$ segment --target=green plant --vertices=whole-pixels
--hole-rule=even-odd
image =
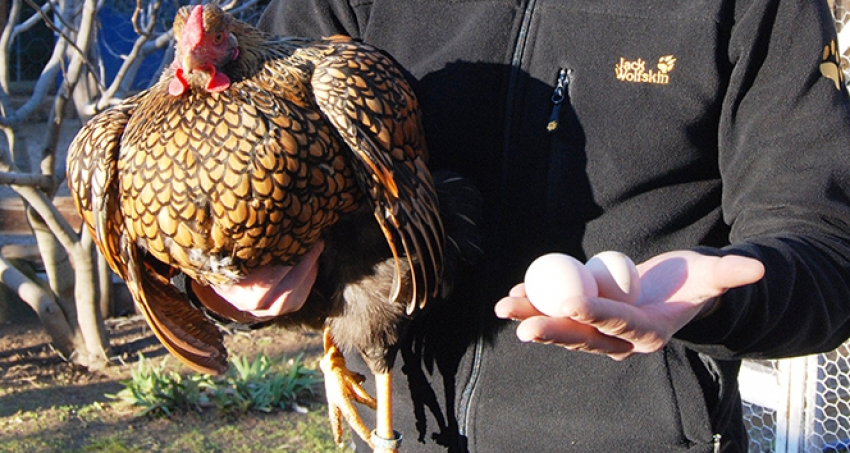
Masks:
[[[142,408],[137,415],[156,414],[161,413],[168,414],[177,409],[199,408],[202,401],[201,394],[201,387],[211,378],[207,375],[190,375],[185,377],[174,371],[165,370],[167,359],[163,360],[158,367],[149,364],[144,356],[140,354],[139,362],[131,371],[131,379],[120,382],[126,387],[115,394],[106,394],[108,398],[117,399],[121,403]]]
[[[207,385],[209,399],[218,409],[227,412],[244,412],[250,410],[269,412],[277,408],[284,409],[288,408],[300,397],[314,394],[314,386],[321,382],[321,376],[317,371],[307,368],[303,362],[303,354],[289,360],[285,358],[274,360],[264,355],[259,355],[251,361],[245,357],[235,357],[231,359],[231,367],[223,380],[214,380]]]
[[[275,409],[285,409],[291,407],[298,398],[313,395],[315,387],[323,380],[316,370],[304,366],[302,354],[292,359],[273,360],[264,355],[259,355],[252,361],[244,357],[231,358],[231,366],[226,375],[216,378],[206,375],[195,374],[184,376],[174,371],[165,371],[165,360],[158,366],[152,366],[142,355],[137,366],[132,370],[131,379],[122,382],[125,388],[116,393],[106,395],[125,404],[142,408],[138,415],[169,414],[176,410],[202,409],[208,407],[215,407],[222,412],[237,413],[251,410],[269,412]]]

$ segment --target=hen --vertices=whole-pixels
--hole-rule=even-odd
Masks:
[[[449,285],[448,271],[466,239],[446,237],[442,221],[457,224],[459,232],[472,231],[475,203],[448,197],[464,193],[475,199],[475,190],[456,177],[444,178],[440,202],[434,180],[426,166],[427,155],[416,98],[396,64],[377,49],[342,36],[313,40],[270,36],[235,18],[213,5],[180,8],[174,22],[175,60],[155,86],[94,117],[81,129],[68,150],[68,182],[80,213],[112,269],[123,278],[155,334],[172,353],[199,372],[220,373],[227,369],[227,354],[216,321],[252,324],[262,320],[226,306],[211,288],[222,291],[257,273],[273,274],[281,265],[292,266],[294,278],[316,280],[302,309],[272,321],[324,329],[325,353],[322,364],[335,436],[341,433],[340,418],[345,418],[362,438],[381,451],[396,451],[400,438],[391,425],[390,376],[397,341],[405,323],[431,299],[444,297]],[[347,370],[341,350],[360,351],[376,378],[377,394],[374,400],[360,386],[365,377]],[[358,417],[354,401],[378,409],[377,428],[370,433]],[[318,261],[318,271],[302,271]],[[275,290],[285,293],[284,281]]]

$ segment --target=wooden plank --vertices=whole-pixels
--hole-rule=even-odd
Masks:
[[[32,234],[27,221],[23,201],[19,198],[0,198],[0,234],[13,235],[19,235]],[[79,229],[82,222],[71,197],[57,197],[53,200],[60,213],[70,224],[75,229]]]

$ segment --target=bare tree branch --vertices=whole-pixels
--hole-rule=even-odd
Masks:
[[[14,40],[19,35],[29,30],[40,22],[49,22],[50,18],[46,13],[53,9],[53,5],[51,2],[47,2],[40,7],[31,0],[26,0],[27,2],[36,12],[26,20],[14,27],[13,27],[11,35],[11,40]]]
[[[52,232],[66,250],[70,250],[74,249],[79,241],[78,234],[64,218],[60,215],[55,207],[44,193],[32,187],[25,186],[11,185],[10,187],[28,203],[43,219]]]
[[[0,171],[0,185],[9,185],[28,186],[38,188],[47,191],[52,191],[55,187],[55,185],[53,177],[48,175],[28,173],[21,173]]]
[[[74,333],[66,322],[64,313],[53,294],[31,280],[0,255],[0,282],[16,292],[20,298],[34,310],[44,325],[47,332],[51,337],[55,346],[63,357],[70,358],[78,350],[84,348],[83,340]]]
[[[101,99],[112,99],[119,90],[124,86],[123,82],[125,77],[132,72],[132,67],[137,67],[146,56],[160,47],[145,47],[145,45],[152,35],[155,30],[157,17],[162,5],[162,0],[156,0],[150,6],[150,13],[147,23],[142,29],[139,20],[141,0],[137,0],[137,5],[132,18],[134,28],[140,36],[136,40],[132,49],[125,59],[110,87],[104,93]],[[169,31],[169,39],[166,43],[170,41],[170,37],[171,31]]]
[[[258,2],[258,0],[249,0],[241,2],[237,0],[231,0],[220,7],[234,15],[239,13],[253,8]]]
[[[49,61],[45,66],[39,78],[33,91],[33,96],[30,97],[25,104],[13,112],[5,114],[0,120],[0,127],[10,127],[18,125],[24,122],[33,112],[39,108],[46,97],[51,88],[55,83],[55,79],[61,68],[63,54],[63,50],[60,44],[57,44]]]
[[[0,51],[2,51],[2,58],[0,58],[0,85],[5,93],[10,92],[8,75],[10,71],[8,69],[8,58],[11,53],[12,34],[14,27],[9,25],[16,23],[20,15],[21,5],[21,0],[12,0],[6,27],[5,27],[0,35]],[[4,104],[4,110],[8,111],[12,107]]]
[[[33,0],[24,0],[32,7],[42,14],[45,25],[57,34],[63,40],[76,51],[88,66],[94,68],[95,66],[89,59],[86,51],[77,44],[64,29],[57,27],[43,11],[35,4]],[[61,13],[55,14],[66,28],[76,32],[73,28],[68,26]],[[78,40],[81,35],[88,34],[88,31],[82,29],[85,24],[86,20],[84,19],[80,26],[81,28],[78,33]],[[105,89],[105,85],[93,71],[99,86]],[[90,6],[96,11],[96,5]],[[86,44],[89,38],[85,38]]]
[[[145,37],[150,37],[150,31],[148,28],[151,23],[155,23],[155,21],[149,19],[148,26],[142,26],[140,22],[141,22],[141,14],[143,10],[143,5],[142,0],[136,0],[136,6],[133,13],[131,17],[131,23],[133,24],[134,30],[138,35]],[[158,13],[159,8],[155,9]]]
[[[105,66],[91,50],[96,38],[97,10],[104,0],[47,0],[48,4],[36,6],[33,0],[8,0],[11,6],[7,23],[0,34],[0,132],[5,133],[9,148],[0,146],[0,185],[8,186],[23,199],[27,208],[27,217],[39,248],[42,260],[50,270],[47,274],[49,287],[21,277],[9,264],[0,260],[0,283],[14,288],[36,310],[64,357],[76,363],[93,368],[102,365],[109,348],[97,299],[98,287],[110,284],[108,272],[98,272],[91,238],[84,232],[79,234],[60,213],[51,199],[59,180],[56,176],[56,155],[65,111],[74,93],[79,113],[83,106],[109,105],[120,90],[132,83],[142,59],[153,51],[167,46],[172,38],[171,32],[158,33],[157,19],[163,0],[138,0],[137,5],[150,2],[133,20],[139,34],[130,52],[125,56],[117,78],[110,80],[109,91],[105,89]],[[31,96],[17,109],[10,101],[9,76],[11,47],[15,37],[19,39],[39,21],[43,21],[47,27],[58,35],[47,63],[43,66]],[[47,99],[55,91],[55,96],[48,120],[47,137],[40,137],[43,144],[39,172],[29,172],[25,164],[31,161],[25,141],[21,140],[17,131]],[[35,8],[37,14],[21,19],[21,9],[24,2]],[[60,70],[64,76],[61,85],[55,84]],[[83,89],[83,81],[89,83],[90,89]],[[50,10],[55,12],[56,18],[51,18]]]

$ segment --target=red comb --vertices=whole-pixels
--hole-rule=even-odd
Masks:
[[[201,43],[204,37],[203,5],[198,5],[193,8],[189,17],[184,27],[182,39],[183,45],[189,48],[194,48]]]

